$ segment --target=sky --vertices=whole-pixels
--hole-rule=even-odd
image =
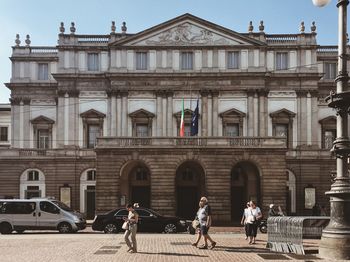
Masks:
[[[1,27],[0,40],[0,103],[9,103],[10,92],[4,84],[10,82],[11,72],[11,64],[10,58],[16,34],[20,34],[21,45],[24,45],[25,36],[29,33],[31,40],[31,46],[55,46],[57,42],[60,22],[64,22],[67,31],[69,32],[70,23],[75,21],[76,29],[76,34],[110,34],[111,21],[115,21],[119,33],[122,22],[126,22],[128,33],[136,33],[186,13],[190,13],[201,18],[240,33],[247,33],[249,21],[253,21],[254,31],[258,31],[259,21],[263,20],[266,34],[294,34],[299,33],[300,22],[305,21],[306,32],[310,32],[311,21],[316,21],[317,31],[317,40],[319,45],[337,45],[337,36],[338,12],[335,0],[325,7],[320,8],[313,5],[311,0],[122,0],[31,0],[0,0],[0,23]]]

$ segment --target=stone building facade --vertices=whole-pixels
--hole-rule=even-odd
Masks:
[[[67,34],[63,22],[58,37],[58,45],[53,47],[31,47],[29,35],[22,46],[18,35],[11,58],[13,71],[11,81],[5,85],[11,90],[11,149],[0,150],[0,197],[54,196],[93,218],[95,212],[103,212],[130,202],[138,202],[162,213],[192,218],[201,195],[207,195],[213,208],[216,224],[239,221],[244,203],[251,199],[256,200],[265,211],[270,203],[280,205],[288,214],[309,214],[315,202],[328,206],[328,200],[324,194],[330,187],[331,172],[335,167],[335,159],[330,152],[336,129],[334,112],[325,105],[324,99],[335,86],[337,48],[333,46],[319,46],[316,41],[316,25],[312,24],[310,33],[306,32],[303,22],[297,34],[267,34],[262,21],[256,32],[250,23],[247,33],[238,33],[189,14],[185,14],[135,34],[128,34],[125,22],[118,33],[113,21],[110,35],[78,35],[73,22]],[[189,136],[192,114],[199,101],[199,131],[197,136]],[[185,137],[180,137],[179,132],[182,104],[184,104]]]

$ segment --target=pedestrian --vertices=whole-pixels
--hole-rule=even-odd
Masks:
[[[326,209],[324,205],[322,205],[321,208],[320,212],[320,216],[327,216],[327,214]]]
[[[137,244],[136,240],[137,226],[139,216],[138,214],[135,210],[132,204],[128,204],[126,207],[129,212],[128,215],[129,216],[122,219],[128,223],[128,227],[125,232],[124,237],[126,243],[129,248],[127,251],[127,252],[132,253],[137,253]],[[131,233],[131,239],[132,243],[130,242],[129,237]]]
[[[274,204],[270,204],[268,213],[269,217],[279,216],[279,214],[275,211]]]
[[[245,236],[246,234],[245,240],[249,239],[248,238],[248,230],[247,219],[249,215],[249,209],[250,205],[248,201],[244,210],[241,221],[241,225],[244,225],[245,231]]]
[[[203,234],[205,244],[202,246],[198,248],[201,249],[208,249],[208,239],[211,243],[210,249],[212,249],[216,246],[216,242],[212,240],[208,233],[210,226],[211,226],[212,218],[210,206],[208,205],[208,201],[206,197],[202,197],[200,200],[200,204],[199,205],[200,207],[197,213],[198,218],[200,225],[200,232],[202,236]]]
[[[278,206],[278,213],[276,213],[280,216],[284,216],[284,214],[282,210],[281,206]]]
[[[320,216],[321,214],[321,209],[319,204],[317,203],[316,202],[312,209],[312,216]]]
[[[255,201],[250,201],[249,215],[248,216],[247,220],[248,228],[249,244],[255,244],[256,237],[257,233],[258,224],[258,220],[262,218],[262,214],[260,208],[256,206],[256,205]]]
[[[198,217],[198,213],[201,208],[202,205],[200,201],[199,204],[199,208],[196,214],[194,221],[192,222],[192,226],[198,234],[196,242],[192,243],[192,246],[198,247],[197,246],[202,236],[200,228],[200,225]]]

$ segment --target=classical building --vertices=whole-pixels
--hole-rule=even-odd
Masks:
[[[279,205],[289,214],[309,214],[315,202],[328,206],[328,199],[324,194],[330,187],[332,171],[335,167],[335,159],[330,152],[336,129],[335,112],[328,108],[324,99],[335,86],[337,51],[336,46],[319,46],[316,41],[316,27],[313,22],[309,33],[302,22],[298,34],[266,34],[262,21],[255,32],[251,23],[247,33],[239,33],[189,14],[185,14],[135,34],[128,34],[125,22],[118,33],[113,21],[110,34],[98,35],[77,34],[74,22],[67,33],[62,22],[56,47],[31,47],[29,35],[22,46],[18,34],[12,54],[12,79],[6,85],[11,91],[11,127],[7,128],[11,143],[11,149],[0,149],[0,197],[54,196],[93,218],[95,212],[103,212],[133,202],[153,208],[161,213],[193,218],[200,196],[208,195],[216,223],[227,223],[239,220],[246,201],[254,199],[265,211],[271,203]],[[197,136],[189,136],[192,115],[198,101],[199,107],[199,130]],[[185,138],[178,135],[183,102],[184,104]]]

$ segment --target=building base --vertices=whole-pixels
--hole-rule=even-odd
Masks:
[[[349,260],[350,258],[350,232],[330,233],[323,232],[319,248],[319,256],[324,259],[337,260]]]

